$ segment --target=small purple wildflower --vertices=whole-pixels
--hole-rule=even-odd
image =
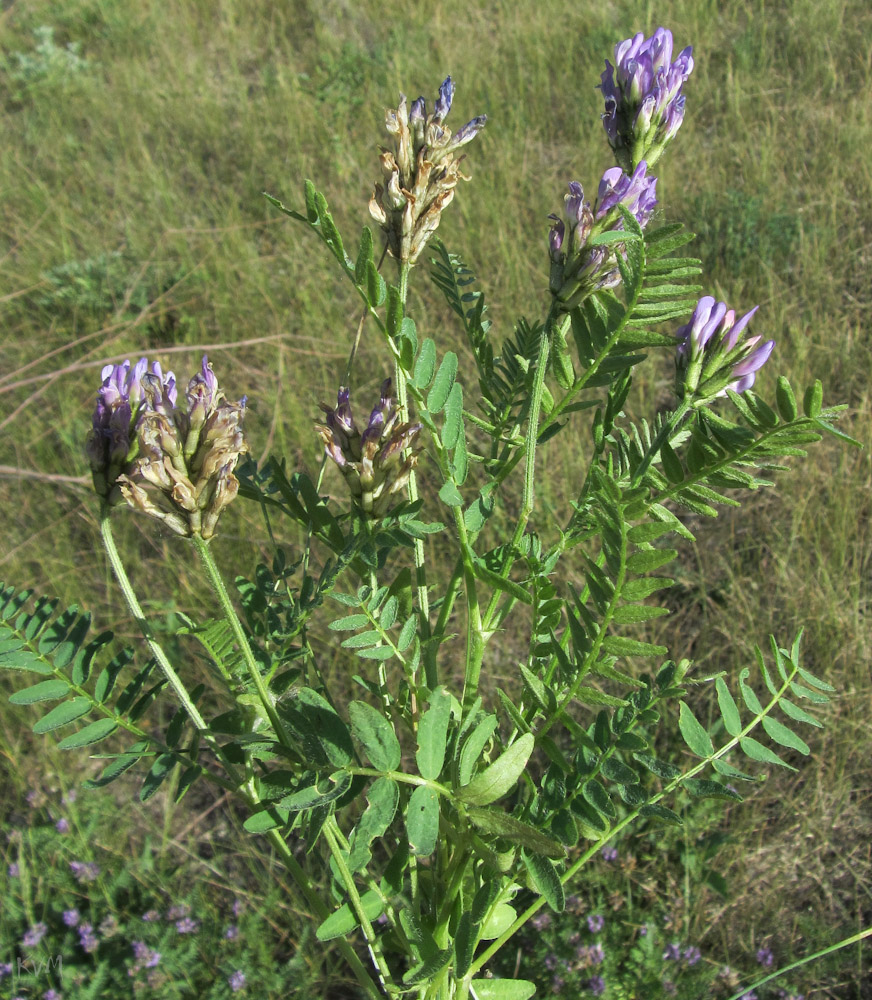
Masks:
[[[603,860],[610,863],[618,859],[618,849],[610,845],[606,845],[601,849],[600,854]]]
[[[695,396],[701,401],[725,395],[728,389],[740,394],[753,386],[757,372],[769,358],[775,345],[774,339],[761,343],[761,336],[745,336],[745,329],[756,312],[757,306],[736,321],[736,313],[723,302],[716,302],[712,296],[703,296],[698,302],[689,322],[678,329],[676,335],[679,341],[677,363],[677,391],[680,397]]]
[[[225,930],[223,936],[226,940],[234,940],[238,938],[239,934],[239,929],[237,925],[231,923]],[[387,922],[387,917],[386,919],[382,922]],[[381,921],[381,916],[378,920]],[[382,916],[386,916],[383,913]]]
[[[670,961],[679,961],[681,958],[681,949],[679,943],[669,943],[662,955],[663,960]]]
[[[160,912],[154,909],[151,909],[142,914],[141,919],[146,922],[154,922],[160,919]]]
[[[245,975],[241,970],[237,970],[229,977],[228,982],[232,992],[237,992],[245,987],[246,981]]]
[[[649,931],[647,924],[643,925],[639,928],[639,937],[646,937]]]
[[[531,920],[531,924],[535,930],[540,932],[548,928],[551,924],[551,919],[550,914],[544,911],[539,911]]]
[[[45,992],[42,996],[42,1000],[62,1000],[62,994],[52,988]]]
[[[558,962],[556,955],[550,954],[545,957],[543,964],[547,971],[554,971],[557,967]]]
[[[162,957],[161,953],[151,948],[141,941],[133,941],[131,945],[136,961],[132,969],[128,970],[129,974],[133,975],[140,970],[144,968],[149,969],[155,968],[159,963]]]
[[[661,27],[647,40],[641,32],[615,46],[615,68],[607,61],[600,85],[605,105],[603,120],[609,143],[619,164],[629,173],[644,158],[652,167],[680,127],[684,116],[685,98],[681,91],[693,68],[692,48],[688,46],[672,61],[673,39],[670,31]]]
[[[55,828],[59,833],[64,834],[68,832],[70,828],[69,821],[65,817],[61,817],[55,824]]]
[[[740,998],[740,1000],[758,1000],[758,995],[754,991],[750,991],[743,994]]]
[[[593,996],[600,996],[605,992],[606,986],[604,978],[600,975],[596,975],[591,977],[587,984],[587,988]]]
[[[28,948],[36,947],[41,941],[49,929],[44,922],[39,922],[29,928],[22,938],[21,943],[23,947]]]
[[[2,962],[4,963],[0,963],[0,981],[7,977],[11,975],[13,970],[13,964],[6,962]]]
[[[166,912],[166,920],[170,922],[178,920],[189,915],[191,908],[188,903],[172,905]]]
[[[20,867],[18,863],[10,863],[7,869],[7,873],[9,878],[18,878],[20,875]]]
[[[95,862],[84,862],[74,861],[70,863],[70,868],[77,881],[81,883],[87,883],[95,881],[98,877],[100,873],[100,868]]]
[[[63,911],[62,918],[64,925],[70,928],[76,927],[80,919],[79,911],[75,908]]]
[[[634,215],[640,226],[645,227],[657,203],[656,194],[657,177],[646,177],[647,164],[643,159],[630,177],[619,167],[610,168],[604,172],[599,185],[597,202],[596,219],[601,220],[610,216],[621,205]],[[618,229],[623,228],[623,219],[618,219],[614,228]]]
[[[605,959],[605,953],[602,945],[598,942],[588,947],[587,952],[587,957],[591,965],[598,965],[603,963]]]
[[[699,948],[695,946],[687,946],[683,952],[683,959],[688,966],[692,966],[698,963],[701,959],[701,952]]]
[[[200,926],[200,922],[190,917],[185,917],[175,922],[176,931],[181,934],[189,934],[196,933]]]
[[[242,910],[244,905],[241,899],[235,898],[232,906],[232,910],[233,916],[238,918]]]
[[[594,934],[603,930],[605,923],[604,917],[600,914],[592,914],[587,917],[587,925],[590,932]]]
[[[769,968],[773,965],[774,959],[774,954],[769,948],[763,947],[758,950],[756,954],[756,959],[759,964],[765,968]]]
[[[99,946],[99,941],[94,932],[92,924],[87,923],[81,923],[78,928],[80,945],[86,953],[92,953],[96,951]]]

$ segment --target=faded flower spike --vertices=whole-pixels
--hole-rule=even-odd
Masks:
[[[141,358],[132,369],[129,359],[118,365],[106,365],[101,372],[102,383],[97,395],[97,403],[92,420],[92,428],[86,442],[86,452],[92,472],[95,491],[104,500],[117,503],[122,501],[116,485],[118,479],[135,457],[138,446],[135,429],[142,412],[150,407],[154,398],[159,406],[172,408],[175,404],[177,392],[174,373],[170,372],[164,375],[158,362],[152,362],[150,374],[147,358]],[[145,393],[143,381],[146,376],[153,380],[158,390],[150,395]]]
[[[486,123],[486,115],[478,116],[454,133],[443,124],[451,108],[455,86],[449,76],[442,85],[432,114],[428,116],[424,98],[420,97],[408,109],[405,95],[401,95],[398,108],[386,112],[386,128],[393,140],[393,149],[383,149],[380,157],[384,182],[377,184],[369,205],[371,215],[385,232],[389,249],[393,256],[403,263],[414,263],[438,225],[443,211],[453,199],[458,180],[467,178],[459,171],[463,156],[456,155],[459,149],[474,138]]]
[[[631,212],[642,228],[647,224],[656,205],[656,178],[646,176],[647,164],[642,160],[630,178],[618,167],[607,169],[600,182],[596,210],[592,210],[589,202],[585,200],[581,184],[574,181],[569,183],[569,194],[565,196],[565,221],[554,215],[549,240],[551,263],[550,290],[565,311],[569,311],[597,290],[614,287],[621,281],[613,250],[605,246],[588,246],[589,237],[608,230],[619,230],[625,227],[618,209],[619,204]]]
[[[737,321],[735,311],[710,296],[705,296],[697,303],[690,321],[675,332],[679,340],[677,366],[677,393],[680,398],[697,397],[697,406],[716,396],[725,396],[728,389],[740,393],[750,388],[755,383],[756,373],[770,357],[775,344],[773,339],[760,344],[761,336],[745,336],[746,327],[757,310],[756,306]]]
[[[214,535],[220,513],[237,495],[239,483],[233,472],[240,455],[247,451],[241,426],[245,405],[244,399],[237,403],[227,402],[208,361],[204,355],[201,370],[190,380],[185,393],[186,409],[177,408],[175,390],[170,394],[156,375],[142,375],[142,390],[147,404],[136,421],[137,455],[119,478],[120,491],[130,506],[161,520],[176,533],[188,537],[197,535],[207,540]]]
[[[678,131],[684,116],[685,98],[681,91],[693,68],[692,47],[687,46],[672,63],[673,40],[671,32],[661,27],[647,40],[641,32],[615,46],[615,68],[607,61],[600,85],[605,101],[604,124],[610,145],[620,166],[629,174],[643,158],[651,168],[660,157],[666,146]]]
[[[417,464],[417,455],[414,451],[403,458],[403,452],[414,447],[415,440],[422,427],[420,423],[397,423],[398,413],[391,395],[391,379],[386,379],[381,386],[379,402],[371,412],[368,423],[362,434],[355,425],[351,410],[349,388],[340,387],[336,409],[320,404],[325,416],[325,425],[315,425],[328,456],[337,464],[346,480],[352,496],[367,517],[377,519],[385,516],[393,497],[406,487],[412,468]]]

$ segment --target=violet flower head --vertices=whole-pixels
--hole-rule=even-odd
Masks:
[[[610,145],[620,166],[629,174],[643,158],[652,166],[658,160],[665,147],[678,131],[684,116],[685,98],[681,89],[693,69],[692,47],[688,46],[672,61],[673,39],[670,30],[660,27],[647,40],[641,32],[615,46],[615,67],[607,61],[600,85],[605,101],[604,125]]]
[[[41,941],[49,929],[44,922],[38,922],[27,930],[21,940],[22,947],[31,948],[36,947]]]
[[[395,496],[406,486],[412,469],[417,464],[416,439],[423,425],[419,423],[398,423],[399,414],[391,394],[391,379],[386,379],[381,385],[379,401],[371,412],[362,434],[356,426],[351,412],[349,389],[341,387],[338,394],[337,408],[333,409],[322,403],[321,408],[325,414],[325,423],[315,427],[327,454],[337,465],[345,478],[354,501],[367,518],[378,519],[384,516]]]
[[[757,950],[756,957],[757,961],[762,967],[769,968],[774,964],[774,955],[770,948],[763,947]]]
[[[243,989],[246,984],[246,975],[240,970],[236,970],[228,979],[228,983],[232,992],[237,992]]]
[[[616,255],[624,252],[620,246],[589,245],[590,237],[606,231],[624,230],[624,221],[618,209],[619,204],[633,214],[642,228],[647,224],[656,205],[656,178],[647,176],[647,165],[643,160],[630,177],[619,167],[611,168],[604,173],[599,185],[596,212],[592,210],[580,183],[572,181],[565,199],[565,219],[551,214],[552,226],[549,236],[549,252],[551,263],[549,287],[563,311],[570,311],[598,290],[616,287],[621,279]]]
[[[590,932],[595,934],[600,932],[603,930],[605,923],[604,917],[600,914],[592,914],[587,917],[587,925]]]
[[[635,217],[640,226],[644,228],[650,218],[657,203],[656,192],[657,177],[647,176],[647,163],[643,160],[638,165],[632,175],[628,176],[620,167],[614,167],[606,170],[601,179],[598,191],[596,220],[607,219],[621,205]],[[613,228],[618,229],[623,228],[623,219],[618,217]]]
[[[87,883],[95,881],[99,877],[100,870],[99,866],[93,862],[86,862],[72,861],[69,866],[77,882],[82,883]]]
[[[132,368],[129,359],[119,365],[108,365],[103,368],[90,432],[86,441],[86,452],[92,472],[95,491],[105,500],[119,503],[120,497],[115,487],[118,478],[136,455],[136,427],[142,413],[154,405],[155,399],[158,406],[174,405],[177,392],[173,372],[163,373],[158,361],[153,362],[149,371],[148,358],[141,358]]]
[[[71,928],[76,927],[80,919],[79,911],[75,908],[67,910],[63,911],[62,918],[63,922],[66,926]]]
[[[679,398],[696,397],[695,405],[700,405],[713,398],[726,395],[727,390],[743,393],[754,384],[757,372],[770,357],[775,344],[774,340],[763,341],[761,336],[748,336],[745,330],[759,307],[754,308],[737,320],[735,311],[710,296],[704,296],[699,300],[690,320],[675,333],[679,341],[677,356],[677,393]]]
[[[443,123],[452,106],[455,90],[455,83],[448,77],[442,82],[432,115],[428,115],[425,99],[419,96],[408,108],[405,95],[401,95],[398,108],[386,111],[386,131],[391,135],[391,148],[381,150],[382,182],[376,184],[369,206],[370,212],[383,231],[391,254],[401,262],[414,264],[438,225],[443,212],[453,199],[459,181],[468,179],[459,171],[463,156],[457,151],[472,140],[485,126],[487,119],[484,115],[474,117],[454,133]]]
[[[239,458],[247,449],[242,429],[246,399],[231,404],[227,400],[205,355],[199,371],[189,381],[185,394],[186,408],[176,407],[176,393],[159,384],[152,376],[143,375],[143,388],[148,404],[136,424],[138,456],[118,479],[120,492],[129,505],[160,520],[175,533],[188,537],[197,535],[207,540],[214,535],[220,513],[237,496],[239,484],[233,472]]]
[[[604,978],[600,975],[594,975],[589,980],[587,984],[587,990],[594,996],[600,996],[605,992],[606,986]]]

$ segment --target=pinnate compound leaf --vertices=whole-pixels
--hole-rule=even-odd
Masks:
[[[76,697],[57,706],[32,726],[33,733],[42,734],[47,733],[67,725],[86,715],[91,710],[92,705],[89,699],[82,697]]]
[[[420,775],[429,780],[437,780],[444,764],[451,705],[451,697],[443,687],[437,687],[431,695],[428,709],[421,717],[418,729],[418,748],[416,754],[416,761]]]
[[[132,767],[147,753],[149,745],[147,741],[140,741],[129,748],[127,752],[121,754],[105,767],[99,777],[95,779],[89,779],[84,782],[85,787],[92,789],[106,786]]]
[[[103,718],[92,723],[76,733],[66,737],[58,743],[58,749],[72,749],[90,745],[99,742],[107,737],[117,729],[117,722],[111,718]]]
[[[565,850],[561,844],[549,837],[533,826],[506,813],[500,809],[481,807],[469,807],[467,813],[471,822],[486,833],[508,840],[532,852],[551,858],[561,859],[565,857]]]
[[[679,728],[686,744],[694,754],[702,758],[713,757],[714,749],[711,739],[705,729],[698,721],[685,703],[681,701],[680,706]]]
[[[793,771],[798,770],[783,761],[774,752],[751,737],[745,737],[740,740],[739,744],[743,752],[750,758],[759,762],[778,765]]]
[[[177,762],[176,757],[172,754],[161,754],[154,762],[143,783],[140,793],[140,801],[144,802],[151,798],[171,773]]]
[[[406,821],[409,844],[412,853],[419,856],[426,856],[432,854],[435,848],[439,832],[439,806],[437,793],[427,786],[421,785],[416,788],[409,799]]]
[[[641,807],[638,813],[642,816],[658,818],[672,825],[684,825],[679,815],[669,808],[656,803],[651,803]]]
[[[557,871],[552,861],[539,854],[522,851],[522,858],[532,881],[537,890],[545,899],[552,910],[559,913],[565,909],[565,894]]]
[[[524,770],[534,747],[534,736],[530,733],[526,733],[520,737],[493,763],[471,781],[469,785],[460,790],[460,797],[465,801],[474,805],[487,805],[499,799],[514,787]]]
[[[444,949],[429,957],[429,958],[408,970],[403,976],[404,984],[411,986],[431,979],[447,965],[453,954],[453,949]]]
[[[795,721],[803,722],[821,729],[823,724],[818,720],[786,698],[782,697],[779,703],[780,709],[789,717]]]
[[[354,830],[348,860],[350,870],[355,873],[366,867],[371,857],[370,844],[377,838],[383,836],[393,820],[399,801],[399,791],[397,783],[387,778],[379,778],[372,784],[366,795],[367,807]]]
[[[684,781],[681,786],[686,789],[693,795],[700,798],[712,797],[742,801],[742,797],[732,789],[718,782],[708,779],[691,778]]]
[[[536,992],[536,985],[530,981],[511,979],[473,979],[470,984],[475,996],[480,1000],[530,1000]]]
[[[398,768],[401,760],[401,748],[391,723],[379,710],[364,702],[352,701],[348,708],[352,732],[362,745],[373,767],[380,771],[393,771]]]
[[[488,715],[479,721],[473,730],[464,742],[461,749],[458,766],[458,781],[461,786],[469,784],[476,764],[486,744],[490,739],[497,727],[497,718],[493,715]]]
[[[455,381],[458,365],[456,353],[448,351],[445,355],[439,367],[434,381],[427,398],[427,408],[431,414],[439,413],[445,405]]]
[[[316,936],[319,941],[325,942],[350,934],[358,925],[358,919],[352,907],[346,903],[324,920],[316,930]],[[370,921],[377,920],[384,912],[385,904],[379,893],[371,889],[360,896],[361,906],[366,916]]]
[[[722,677],[717,677],[716,684],[718,702],[725,727],[730,736],[736,737],[742,729],[741,718],[738,707]]]
[[[25,705],[48,701],[57,700],[66,696],[70,690],[70,686],[65,680],[58,678],[44,681],[32,686],[15,692],[9,696],[10,703],[18,705]]]
[[[810,748],[804,741],[791,730],[777,720],[767,716],[762,721],[763,728],[769,737],[778,744],[806,755],[810,754]]]

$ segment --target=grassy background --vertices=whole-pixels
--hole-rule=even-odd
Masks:
[[[666,0],[662,4],[514,2],[420,4],[406,11],[371,2],[276,3],[70,0],[14,4],[0,15],[0,308],[0,508],[3,512],[0,577],[87,604],[102,623],[133,633],[112,603],[81,446],[101,364],[146,353],[187,374],[207,348],[223,383],[253,400],[247,426],[256,458],[274,449],[312,470],[318,461],[311,421],[335,389],[356,323],[356,304],[304,232],[276,215],[259,195],[264,189],[297,206],[304,176],[323,188],[349,243],[366,221],[384,109],[400,91],[432,97],[448,71],[458,84],[454,125],[485,111],[491,121],[466,162],[473,183],[462,187],[439,233],[482,276],[499,340],[518,314],[543,315],[547,296],[546,215],[560,208],[568,179],[580,179],[591,192],[610,159],[601,129],[598,73],[617,39],[664,24],[696,55],[683,131],[659,172],[662,213],[696,230],[707,289],[743,310],[761,303],[754,329],[777,340],[776,355],[758,382],[765,397],[782,371],[800,386],[821,375],[827,400],[851,406],[845,430],[870,444],[872,193],[872,12],[865,0],[719,3],[714,0]],[[808,665],[838,687],[826,730],[798,775],[774,775],[749,803],[728,813],[719,865],[732,885],[727,903],[703,892],[681,898],[682,920],[695,939],[728,956],[767,938],[786,959],[868,925],[872,911],[870,771],[870,455],[826,441],[774,490],[700,528],[698,546],[684,548],[673,614],[660,629],[676,655],[695,656],[702,672],[741,667],[770,630],[785,640],[804,624]],[[208,597],[178,545],[133,517],[116,523],[148,607],[160,619],[177,607],[197,611]],[[50,756],[22,730],[25,712],[0,705],[0,766],[16,796],[45,779],[46,760],[74,775],[82,763]],[[543,498],[556,505],[573,492],[587,447],[569,431],[542,458],[550,481]],[[856,950],[815,969],[816,996],[859,996],[870,965]],[[463,352],[446,310],[421,268],[410,297],[420,330]],[[229,567],[250,573],[259,553],[244,511],[233,513],[217,546]],[[634,406],[668,405],[673,364],[662,356],[644,368]],[[354,386],[370,390],[384,375],[375,346],[364,342]]]

